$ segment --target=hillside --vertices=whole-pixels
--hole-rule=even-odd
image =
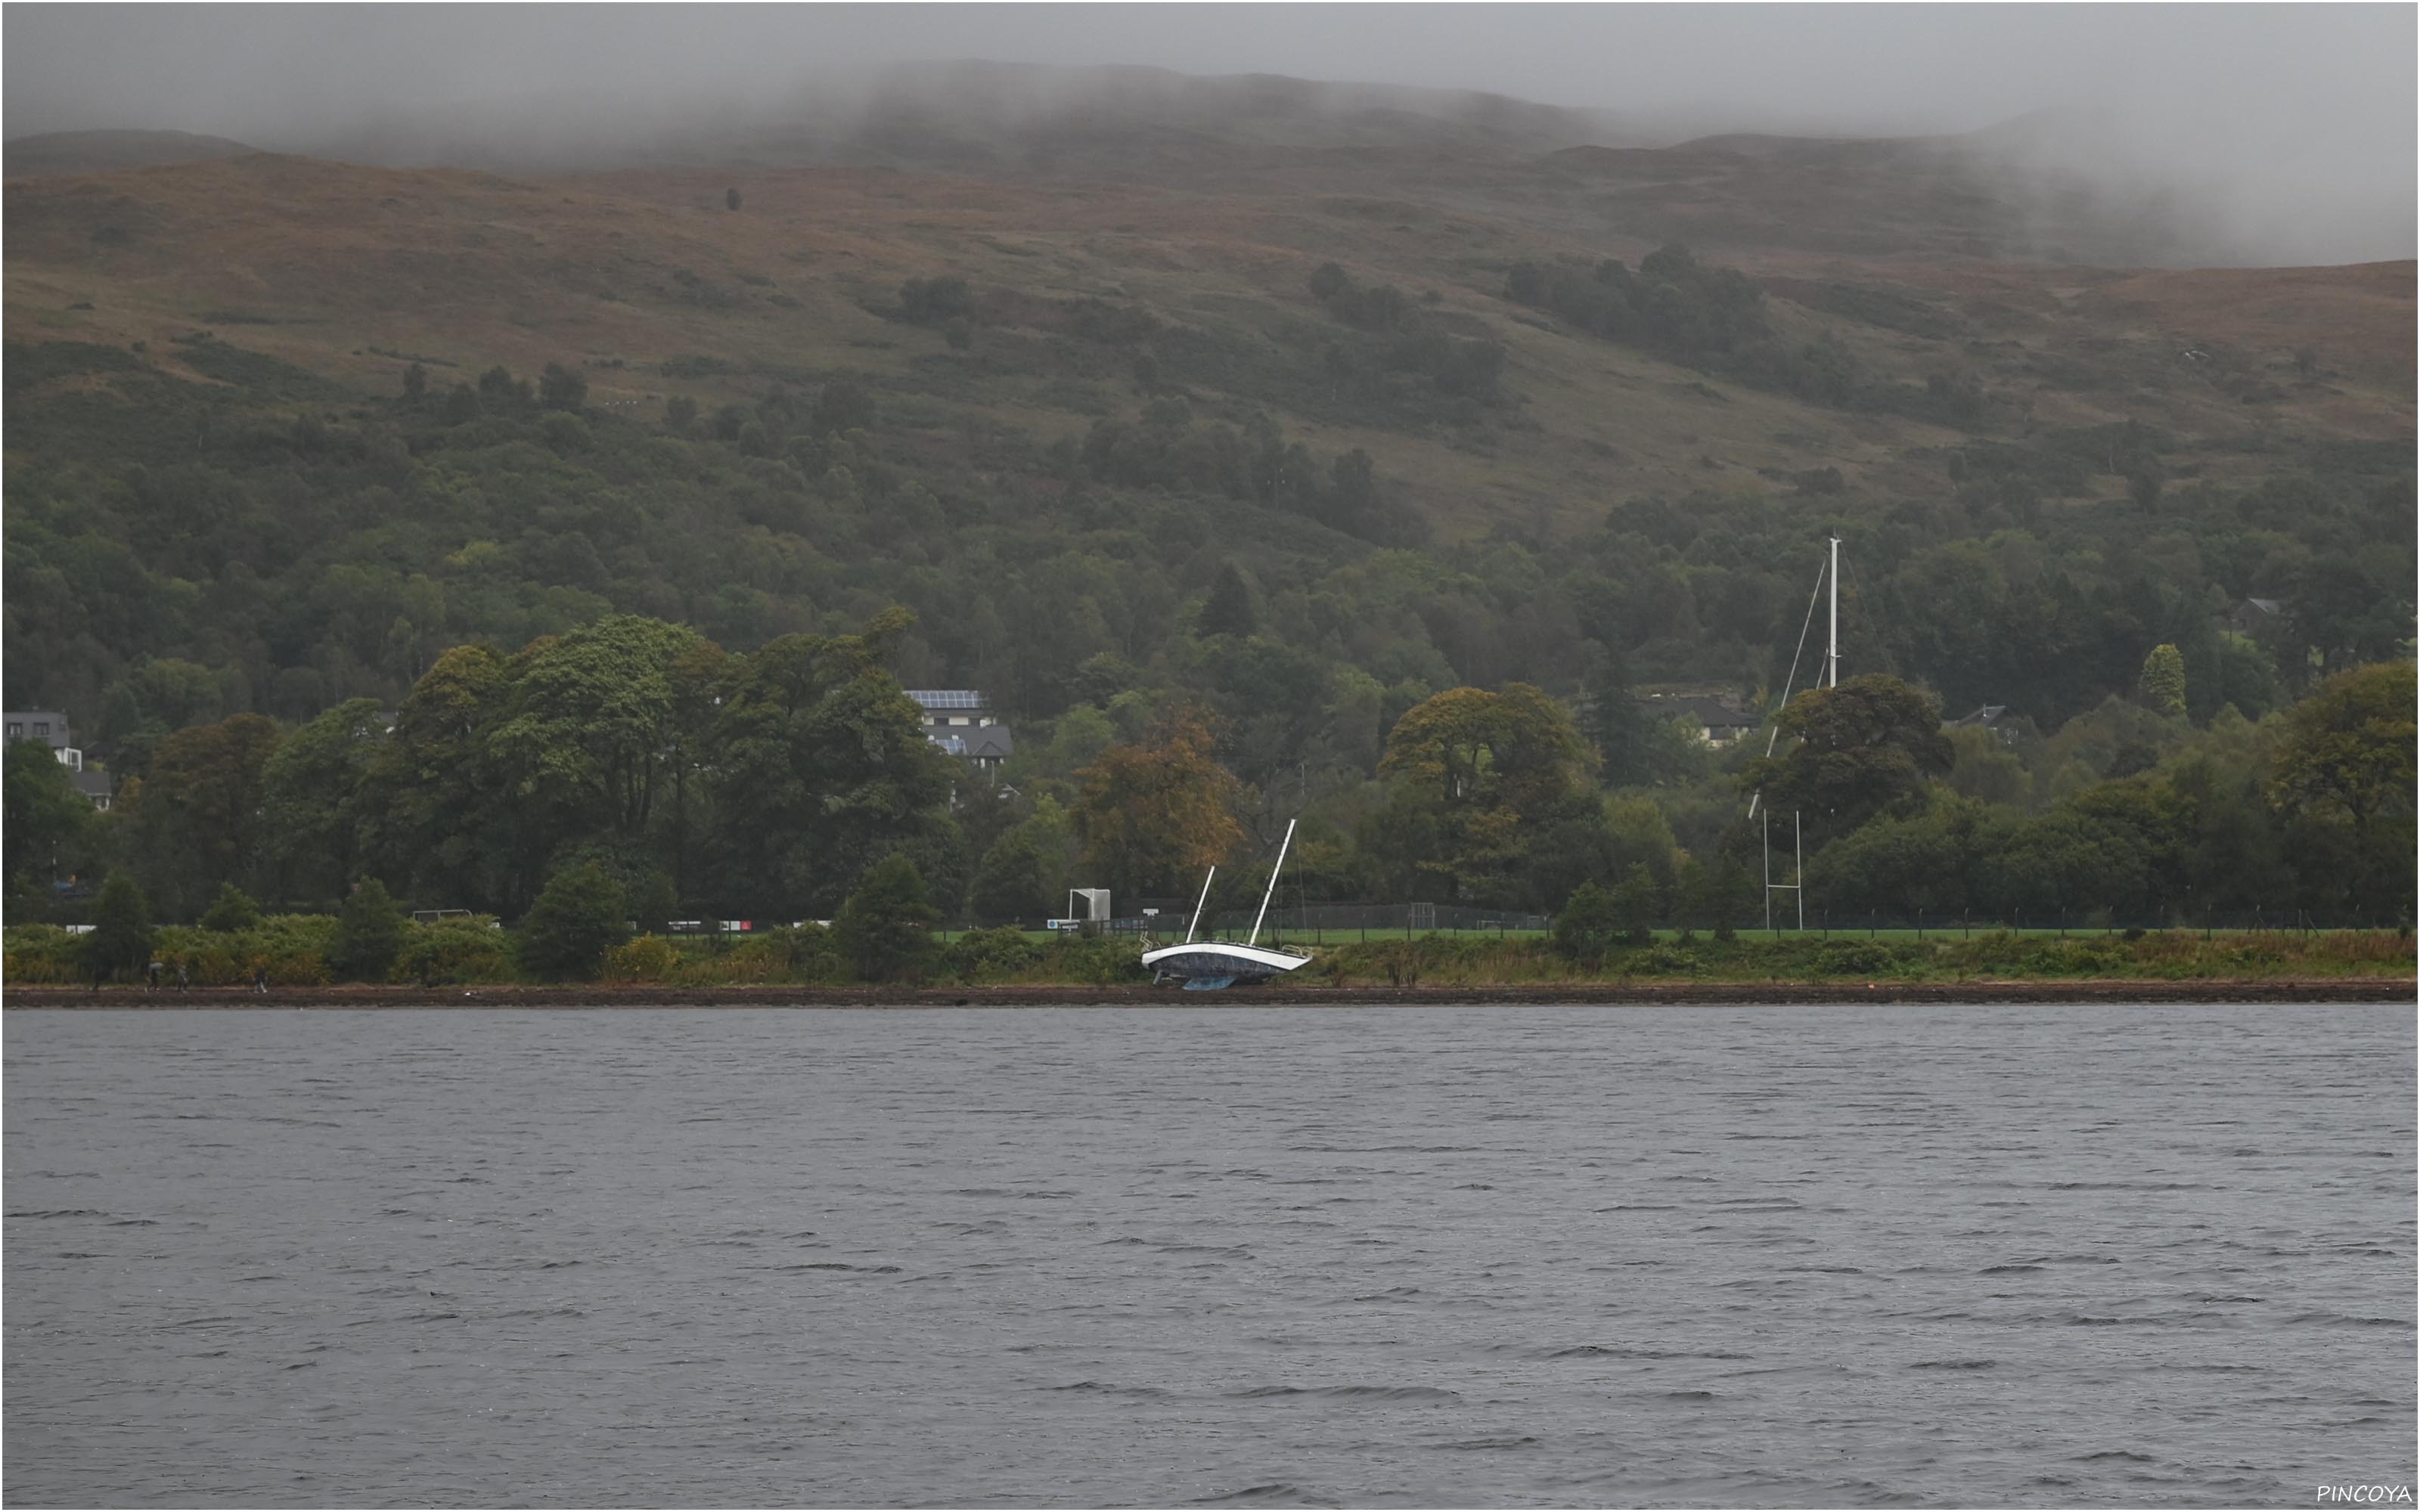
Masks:
[[[32,135],[8,141],[0,156],[7,177],[104,172],[123,168],[213,160],[248,155],[258,149],[226,138],[176,131],[92,131]]]
[[[1568,521],[1612,496],[1704,486],[1771,486],[1770,474],[1837,466],[1854,483],[1911,488],[1925,470],[1910,455],[1953,439],[1935,425],[1818,411],[1546,328],[1501,298],[1504,268],[1519,258],[1637,256],[1662,240],[1603,208],[1598,238],[1549,226],[1519,190],[1491,215],[1438,206],[1464,193],[1444,176],[1431,203],[1326,193],[1335,165],[1280,171],[1252,193],[1067,182],[1014,184],[863,169],[634,172],[519,180],[457,171],[385,171],[260,156],[10,185],[9,333],[163,346],[194,327],[371,392],[392,387],[405,351],[461,366],[584,363],[599,400],[661,403],[664,363],[708,357],[727,374],[688,385],[704,397],[741,392],[767,373],[855,371],[1057,432],[1080,427],[1114,400],[1065,387],[1076,372],[1001,370],[1027,338],[1001,329],[998,352],[953,356],[939,332],[905,329],[877,313],[904,278],[940,275],[1041,298],[1105,298],[1140,306],[1214,349],[1185,386],[1216,403],[1271,406],[1339,442],[1367,446],[1448,519],[1486,520],[1506,508]],[[1860,260],[1781,247],[1727,258],[1765,281],[1783,328],[1835,338],[1883,377],[1913,384],[1940,370],[1968,370],[1994,398],[1993,437],[2133,420],[2162,428],[2223,468],[2257,432],[2384,441],[2410,432],[2411,266],[2207,274],[2106,270],[1951,257]],[[1361,280],[1397,282],[1457,332],[1503,343],[1515,424],[1466,425],[1331,399],[1316,379],[1318,352],[1334,332],[1304,289],[1311,270],[1333,258]],[[1673,211],[1660,224],[1683,231],[1714,215]]]
[[[857,121],[850,152],[891,161],[520,175],[361,166],[269,154],[9,179],[10,701],[94,704],[146,655],[221,667],[231,696],[292,715],[317,697],[397,695],[411,656],[321,646],[330,609],[296,607],[276,635],[218,623],[233,559],[279,604],[344,562],[444,588],[450,607],[413,635],[512,637],[555,622],[529,607],[575,580],[585,603],[703,618],[734,594],[764,605],[726,628],[833,624],[901,597],[929,621],[922,678],[1012,686],[1015,713],[1047,718],[1068,695],[1035,661],[1107,651],[1152,667],[1224,557],[1242,562],[1264,612],[1305,655],[1406,687],[1522,675],[1572,693],[1613,674],[1700,679],[1752,693],[1781,682],[1815,540],[1844,524],[1869,577],[1855,598],[1862,655],[1965,699],[2015,702],[2047,727],[2128,685],[2149,640],[2211,635],[2212,603],[2285,595],[2343,553],[2371,627],[2313,629],[2323,658],[2374,644],[2408,595],[2414,269],[2166,270],[2058,260],[2189,234],[2191,215],[2058,200],[1950,144],[1711,139],[1663,149],[1568,142],[1610,124],[1510,102],[1364,95],[1288,82],[1150,79],[1130,91],[1016,112],[967,88],[938,137],[931,91]],[[686,554],[637,556],[648,528],[586,524],[579,571],[562,578],[561,531],[511,504],[529,445],[552,449],[571,488],[643,496],[671,465],[697,490]],[[1164,584],[1011,672],[972,625],[1064,596],[1049,577],[1108,554]],[[547,437],[504,382],[479,426],[441,421],[436,401],[498,365],[527,380],[551,363],[581,379],[582,440]],[[201,605],[173,625],[140,630],[60,553],[104,515],[162,601]],[[1947,636],[1925,606],[1954,546],[2013,533],[2059,564],[2049,580],[1997,544],[1978,625]],[[192,551],[194,488],[249,496],[275,544]],[[2020,656],[1997,615],[2043,613],[2065,594],[2090,649]],[[521,582],[520,609],[473,610],[461,553],[501,540]],[[876,518],[910,485],[954,523],[906,559]],[[1284,486],[1218,456],[1289,447],[1319,478]],[[1427,586],[1373,580],[1372,550],[1422,543]],[[262,441],[300,421],[391,468]],[[751,531],[826,563],[802,577],[765,578]],[[1344,633],[1313,609],[1386,602],[1385,632]],[[489,501],[467,514],[416,503],[444,478]],[[845,467],[816,429],[837,413],[861,422]],[[302,517],[276,501],[301,479],[327,501]],[[429,385],[425,408],[396,407],[412,367]],[[710,418],[675,439],[675,401]],[[1235,91],[1258,90],[1268,109],[1234,116]],[[835,500],[835,467],[871,497]]]
[[[861,78],[803,85],[785,100],[697,102],[675,111],[582,92],[490,101],[435,116],[368,120],[288,146],[318,157],[386,166],[462,166],[512,174],[547,174],[622,167],[859,165],[982,175],[1150,175],[1228,163],[1241,155],[1342,148],[1533,155],[1584,143],[1630,144],[1646,138],[1608,112],[1564,109],[1469,91],[1314,81],[1270,75],[1196,77],[1146,67],[1059,67],[963,60],[891,66]]]

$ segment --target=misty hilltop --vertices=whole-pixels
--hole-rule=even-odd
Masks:
[[[1644,140],[1606,112],[1563,109],[1475,92],[1314,81],[1266,75],[1206,78],[1143,67],[1063,67],[964,60],[888,67],[863,79],[802,85],[777,100],[708,104],[601,99],[593,91],[469,103],[442,116],[412,112],[365,117],[299,142],[309,154],[388,166],[473,166],[506,172],[587,171],[628,166],[799,166],[816,162],[898,166],[975,173],[1114,173],[1162,170],[1258,151],[1369,148],[1531,155],[1579,143]]]
[[[369,109],[278,138],[279,151],[380,167],[470,167],[518,176],[688,168],[773,170],[817,165],[881,167],[1002,180],[1181,180],[1194,189],[1245,192],[1266,183],[1339,193],[1405,193],[1570,232],[1675,240],[1730,251],[1781,250],[1868,255],[1917,253],[2110,266],[2229,267],[2355,260],[2331,221],[2249,211],[2237,187],[2165,166],[2133,148],[2128,116],[2112,107],[2047,110],[1954,135],[1854,137],[1733,132],[1676,141],[1646,119],[1463,91],[1253,75],[1206,78],[1142,67],[1057,67],[971,61],[890,66],[860,79],[708,104],[584,89],[465,102],[444,111]],[[176,131],[84,131],[21,137],[7,144],[11,177],[235,156],[243,144]]]

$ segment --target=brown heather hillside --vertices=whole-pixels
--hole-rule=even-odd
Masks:
[[[372,168],[267,154],[8,181],[5,323],[9,340],[144,344],[151,363],[182,372],[175,338],[199,330],[365,392],[391,393],[411,359],[445,385],[500,362],[525,375],[551,361],[582,367],[592,399],[649,417],[675,393],[706,403],[857,373],[893,393],[908,423],[945,439],[956,414],[1009,419],[1048,440],[1140,405],[1126,355],[1056,339],[1052,301],[1090,297],[1148,312],[1202,355],[1173,384],[1212,413],[1267,409],[1322,451],[1366,446],[1394,486],[1450,530],[1574,525],[1615,499],[1710,487],[1791,492],[1794,473],[1837,468],[1850,488],[1916,496],[1943,486],[1942,448],[2133,420],[2165,432],[2177,476],[2228,480],[2280,445],[2411,442],[2414,265],[2173,272],[2038,261],[2045,241],[2121,248],[2150,234],[2072,202],[2044,222],[2038,193],[1931,146],[1718,139],[1661,150],[1582,147],[1541,155],[1459,146],[1207,149],[1182,175],[1008,173],[984,177],[878,166],[653,169],[543,177]],[[1917,386],[1937,374],[1970,377],[1989,401],[1964,433],[1900,414],[1820,407],[1594,339],[1502,297],[1512,263],[1638,256],[1676,236],[1758,279],[1787,341],[1835,340],[1879,379]],[[1503,343],[1506,404],[1477,417],[1348,405],[1325,390],[1320,353],[1343,332],[1306,292],[1311,270],[1333,259],[1360,282],[1396,284],[1446,332]],[[885,317],[905,278],[962,277],[993,313],[961,349],[936,330]]]
[[[92,173],[141,166],[211,160],[248,155],[259,149],[227,138],[176,131],[92,131],[52,133],[11,140],[5,147],[5,173],[10,178],[36,175]]]

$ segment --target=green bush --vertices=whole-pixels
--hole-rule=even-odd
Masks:
[[[1149,974],[1140,963],[1143,946],[1136,936],[1065,934],[1050,946],[1043,959],[1041,972],[1048,980],[1089,985],[1112,985],[1148,980]]]
[[[1837,941],[1824,944],[1818,950],[1816,960],[1818,969],[1824,974],[1848,976],[1871,975],[1892,971],[1896,964],[1893,950],[1878,941]]]
[[[936,914],[921,874],[908,856],[893,852],[872,867],[844,905],[832,928],[839,946],[860,976],[870,981],[889,980],[918,972],[933,953],[931,932]]]
[[[388,973],[389,980],[431,985],[507,982],[518,974],[505,938],[491,918],[484,916],[467,919],[456,918],[409,925]]]
[[[370,880],[358,885],[343,904],[328,959],[331,969],[346,980],[374,982],[384,981],[404,942],[408,919],[380,881]]]
[[[1306,969],[1340,985],[1372,984],[1381,980],[1393,987],[1417,986],[1426,964],[1418,941],[1406,939],[1383,940],[1350,942],[1323,950],[1314,965]]]
[[[1697,957],[1689,951],[1665,945],[1655,945],[1635,953],[1628,963],[1628,969],[1634,974],[1651,976],[1688,976],[1695,972],[1699,964]]]
[[[61,926],[47,924],[10,925],[6,932],[5,959],[0,959],[0,973],[9,984],[22,985],[69,983],[85,978],[79,940]]]
[[[1032,968],[1044,960],[1044,948],[1015,928],[1003,928],[971,931],[954,940],[944,954],[948,970],[960,980],[968,983],[1001,980]]]
[[[147,900],[136,885],[123,874],[112,874],[102,887],[95,903],[93,931],[82,937],[81,958],[87,974],[97,979],[120,973],[144,971],[152,956],[153,937]]]
[[[213,901],[198,920],[201,928],[224,933],[235,933],[251,930],[260,922],[262,914],[256,902],[231,882],[222,884]]]
[[[678,961],[667,980],[689,985],[783,982],[826,983],[845,980],[850,976],[830,929],[811,921],[793,926],[754,931],[734,943],[705,939],[665,942],[673,947]]]
[[[670,980],[679,964],[678,953],[671,943],[650,933],[608,951],[605,960],[605,974],[613,980],[636,982],[659,983]]]
[[[1571,895],[1555,919],[1553,937],[1556,949],[1573,961],[1591,970],[1600,965],[1623,931],[1613,896],[1593,881],[1582,883]]]
[[[1611,921],[1620,940],[1630,945],[1645,945],[1651,940],[1653,928],[1662,911],[1662,891],[1644,862],[1634,862],[1611,892],[1608,900]]]
[[[830,982],[845,979],[845,964],[833,931],[823,924],[808,921],[791,927],[773,931],[764,938],[768,950],[779,951],[782,971],[789,980],[807,982]]]
[[[535,975],[551,980],[594,978],[608,951],[630,938],[623,889],[596,861],[590,861],[556,872],[522,920],[519,945],[522,964]]]
[[[216,987],[248,985],[256,966],[265,970],[271,984],[287,986],[322,985],[334,978],[328,963],[337,926],[336,918],[323,915],[267,915],[244,932],[226,933],[195,926],[166,926],[156,932],[153,955],[172,968],[182,964],[193,985]]]

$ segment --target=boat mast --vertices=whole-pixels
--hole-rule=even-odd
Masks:
[[[1831,538],[1832,554],[1829,564],[1819,570],[1818,583],[1810,595],[1809,606],[1793,656],[1778,709],[1787,704],[1795,681],[1795,673],[1803,656],[1804,645],[1817,604],[1823,599],[1827,583],[1832,586],[1832,611],[1828,635],[1827,664],[1833,686],[1837,686],[1838,640],[1837,597],[1838,538]],[[1746,817],[1757,817],[1761,803],[1761,790],[1752,796]],[[1767,757],[1772,757],[1777,744],[1778,731],[1777,725],[1769,733]],[[1826,687],[1824,672],[1820,670],[1814,686]]]
[[[1206,899],[1216,873],[1216,866],[1212,864],[1206,876],[1203,888],[1194,915],[1189,924],[1185,943],[1190,944],[1193,940]]]
[[[1265,914],[1295,825],[1295,821],[1290,820],[1289,825],[1270,877],[1261,908],[1247,945],[1255,945],[1259,930]]]
[[[1839,646],[1838,636],[1838,553],[1839,538],[1834,536],[1830,541],[1829,588],[1830,592],[1827,663],[1827,686],[1837,687],[1838,679]]]

